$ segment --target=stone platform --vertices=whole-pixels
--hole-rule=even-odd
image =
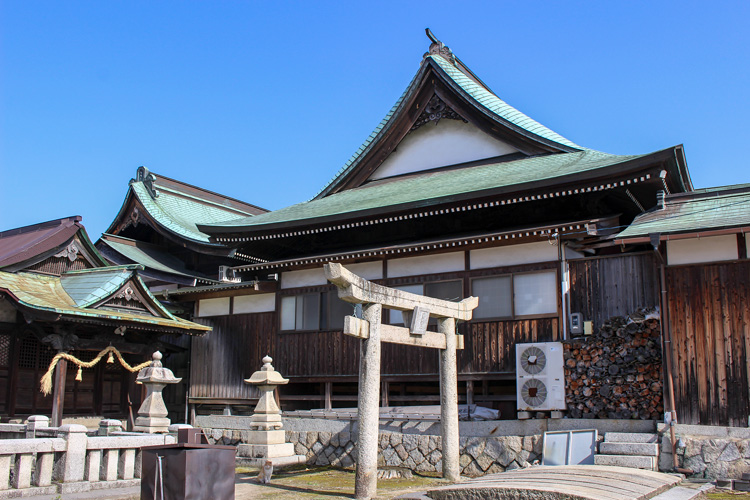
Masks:
[[[493,499],[500,500],[521,498],[521,499],[566,500],[572,499],[609,500],[638,500],[651,498],[670,489],[682,481],[681,476],[628,468],[599,466],[576,465],[570,466],[534,467],[497,474],[488,475],[461,483],[437,488],[424,492],[419,496],[410,493],[399,498],[412,499],[417,498],[439,500],[457,499],[476,500]]]

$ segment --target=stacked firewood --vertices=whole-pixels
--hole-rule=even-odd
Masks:
[[[593,335],[574,339],[564,344],[564,353],[566,384],[566,402],[570,418],[660,419],[663,413],[663,397],[662,366],[659,319],[653,319],[655,314],[644,314],[640,311],[628,317],[613,317],[603,324]]]

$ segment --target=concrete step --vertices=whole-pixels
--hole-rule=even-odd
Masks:
[[[644,433],[630,433],[606,432],[604,436],[604,442],[621,443],[657,443],[659,439],[658,434]]]
[[[598,454],[600,455],[595,455],[594,460],[595,465],[616,466],[650,470],[657,471],[657,458],[652,456],[622,455],[608,455]]]
[[[650,500],[701,500],[706,498],[706,494],[714,490],[714,485],[709,483],[703,485],[697,488],[690,484],[683,483],[657,496],[654,497]]]
[[[659,445],[655,443],[633,443],[611,442],[602,442],[599,446],[599,451],[601,454],[612,455],[631,455],[650,456],[657,457],[659,454]]]

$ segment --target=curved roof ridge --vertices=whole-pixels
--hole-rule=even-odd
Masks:
[[[486,109],[500,118],[530,133],[561,145],[579,149],[586,149],[569,140],[545,126],[508,104],[494,93],[488,89],[486,85],[476,83],[474,79],[446,60],[443,56],[430,54],[426,56],[437,63],[446,74],[480,106]]]
[[[454,89],[465,96],[478,108],[491,118],[502,122],[525,136],[561,147],[567,150],[574,149],[582,150],[587,148],[580,146],[531,118],[505,102],[494,93],[461,61],[452,54],[444,55],[439,51],[435,54],[431,51],[424,55],[419,70],[412,79],[406,89],[389,111],[365,140],[322,189],[311,198],[316,199],[326,195],[339,179],[354,169],[359,162],[387,130],[401,110],[405,101],[414,92],[426,69],[430,65],[441,71]],[[450,61],[446,57],[450,57],[455,61]]]

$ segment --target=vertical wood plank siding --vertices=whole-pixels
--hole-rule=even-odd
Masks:
[[[574,260],[569,262],[570,272],[570,296],[571,312],[582,312],[585,321],[592,320],[595,329],[610,317],[627,315],[641,307],[656,307],[659,303],[658,274],[654,257],[652,253]]]
[[[192,342],[190,397],[233,399],[247,399],[256,397],[255,389],[242,381],[260,368],[262,364],[261,359],[267,354],[275,357],[271,340],[275,331],[275,313],[248,314],[195,319],[195,321],[212,327],[214,331],[202,337],[194,337]]]
[[[359,340],[339,332],[303,332],[277,334],[275,326],[275,313],[261,313],[199,319],[201,323],[212,326],[214,331],[206,336],[193,338],[191,369],[191,397],[221,399],[243,399],[255,397],[250,387],[241,381],[260,367],[260,359],[268,352],[274,357],[274,365],[284,376],[301,377],[298,382],[308,377],[345,376],[357,377],[359,366]],[[459,326],[459,331],[465,335],[465,349],[458,354],[459,374],[496,373],[513,373],[515,369],[515,344],[521,342],[559,341],[559,322],[557,317],[525,320],[466,323]],[[382,376],[416,374],[437,376],[439,371],[438,350],[386,343],[382,347]]]
[[[747,427],[750,412],[748,352],[750,348],[750,262],[733,263],[667,268],[667,280],[674,361],[675,395],[679,422],[689,424],[734,426]]]

